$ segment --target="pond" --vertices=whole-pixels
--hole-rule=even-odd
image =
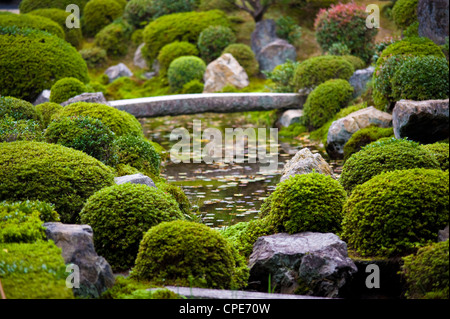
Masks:
[[[194,210],[199,212],[205,224],[214,228],[225,227],[243,221],[248,221],[257,217],[262,203],[275,188],[281,177],[280,173],[285,163],[294,156],[296,152],[302,148],[307,147],[313,152],[319,152],[327,161],[328,158],[321,144],[308,139],[309,135],[305,135],[295,138],[284,139],[280,137],[277,144],[278,152],[278,169],[270,174],[259,171],[261,163],[250,163],[246,160],[242,163],[225,163],[221,162],[210,164],[202,163],[173,163],[170,158],[164,161],[161,175],[169,182],[182,188],[189,199],[194,206]],[[186,129],[192,134],[194,120],[201,120],[202,129],[209,128],[216,128],[223,132],[228,128],[256,128],[263,127],[250,119],[249,113],[212,113],[140,119],[146,136],[164,147],[167,152],[180,140],[170,140],[170,135],[173,129],[182,127]],[[246,143],[245,148],[246,156],[248,153],[248,146]],[[201,140],[202,145],[209,141]],[[330,163],[332,167],[338,164]]]

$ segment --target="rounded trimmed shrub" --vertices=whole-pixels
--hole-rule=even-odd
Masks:
[[[114,57],[118,57],[126,55],[128,51],[128,43],[132,32],[132,28],[127,22],[123,21],[114,22],[106,26],[98,32],[95,36],[95,45],[105,50],[106,50],[107,54]]]
[[[201,59],[197,57],[193,56],[184,56],[175,59],[171,63],[167,72],[169,84],[172,90],[175,91],[181,90],[183,86],[193,80],[203,81],[203,76],[206,70],[206,66],[205,62]]]
[[[319,56],[310,58],[304,61],[296,68],[293,80],[297,91],[303,88],[313,88],[330,79],[338,79],[349,80],[355,70],[352,64],[342,57],[340,56]]]
[[[297,68],[300,64],[299,62],[295,62],[288,59],[286,62],[274,68],[271,72],[263,71],[262,72],[270,81],[269,87],[272,92],[283,93],[291,93],[296,92],[295,84],[293,80]]]
[[[346,161],[351,155],[360,151],[362,147],[363,147],[382,138],[390,137],[394,136],[393,128],[389,127],[390,128],[384,128],[376,126],[368,126],[370,127],[363,128],[355,132],[345,144],[343,149],[344,153],[344,161]]]
[[[106,50],[103,49],[95,46],[94,47],[83,49],[79,51],[82,57],[86,62],[88,67],[91,68],[99,68],[107,64],[107,55]]]
[[[268,224],[275,228],[277,232],[286,232],[292,234],[308,231],[317,232],[331,232],[335,233],[341,229],[342,213],[342,209],[347,197],[345,190],[338,182],[331,177],[318,173],[309,173],[311,174],[294,175],[287,180],[277,185],[275,191],[270,195],[271,199],[269,202],[270,209],[266,214],[266,219]]]
[[[113,170],[94,158],[82,152],[59,145],[37,142],[20,141],[9,143],[0,143],[0,200],[14,201],[18,200],[35,199],[54,204],[56,209],[60,215],[62,223],[74,223],[78,221],[78,215],[85,202],[93,193],[102,188],[114,184]]]
[[[153,5],[154,0],[129,0],[125,8],[123,16],[126,21],[136,28],[141,28],[145,26],[148,22],[152,20],[156,13],[156,11]]]
[[[33,120],[38,122],[42,122],[42,116],[39,112],[34,105],[28,102],[14,97],[8,96],[0,96],[0,117],[4,117],[8,116],[15,120]]]
[[[90,0],[86,5],[84,9],[83,21],[84,21],[82,30],[84,35],[91,37],[95,36],[100,30],[111,23],[116,19],[122,16],[123,12],[123,7],[119,3],[114,0]]]
[[[0,118],[0,142],[9,142],[26,140],[29,141],[43,141],[44,139],[42,128],[40,123],[34,120],[16,120],[9,116],[5,116]]]
[[[37,9],[54,8],[65,10],[68,5],[73,4],[77,5],[80,9],[80,13],[83,13],[83,10],[86,4],[89,0],[22,0],[19,6],[20,10],[20,13],[27,13]]]
[[[117,110],[113,107],[104,104],[83,102],[78,102],[67,105],[56,117],[81,116],[89,116],[100,120],[114,132],[117,136],[132,135],[141,136],[143,135],[142,128],[138,120],[132,115],[124,111]]]
[[[223,51],[222,54],[229,53],[232,55],[245,70],[249,77],[256,75],[259,71],[259,64],[255,56],[255,55],[250,46],[240,43],[229,44]]]
[[[406,170],[398,170],[379,174],[363,184],[356,187],[344,206],[343,232],[342,236],[349,246],[363,256],[384,256],[388,257],[411,254],[417,247],[436,240],[439,230],[444,228],[448,224],[449,214],[449,174],[440,170],[417,168]]]
[[[198,287],[222,289],[238,289],[242,284],[242,277],[248,276],[248,268],[237,265],[238,258],[237,254],[230,244],[219,232],[199,223],[178,220],[170,222],[164,222],[151,228],[144,236],[139,248],[139,252],[131,276],[139,280],[150,280],[156,283],[187,285]]]
[[[363,69],[366,67],[366,63],[360,58],[352,55],[343,55],[342,57],[346,60],[352,64],[355,70]]]
[[[0,14],[0,26],[2,27],[15,26],[21,28],[30,28],[48,32],[49,33],[62,39],[65,39],[65,35],[64,31],[61,26],[57,23],[50,19],[45,17],[25,14]]]
[[[325,82],[316,87],[308,96],[304,108],[304,115],[305,123],[311,127],[316,129],[319,128],[333,118],[334,115],[338,113],[340,109],[346,107],[352,98],[353,88],[348,81],[340,79],[333,79]]]
[[[201,57],[208,63],[218,58],[226,47],[236,41],[236,37],[231,29],[228,27],[217,25],[219,26],[210,26],[203,30],[200,34],[198,40],[197,45],[199,49]]]
[[[422,145],[422,149],[423,148],[431,152],[436,158],[442,170],[449,170],[449,145],[450,144],[437,142],[432,144]]]
[[[416,142],[405,139],[385,138],[367,145],[358,152],[353,154],[345,163],[342,169],[342,173],[340,177],[340,181],[348,193],[352,192],[356,186],[364,183],[373,177],[384,172],[416,168],[439,169],[439,164],[436,159],[431,153],[424,149]]]
[[[4,28],[0,27],[0,73],[2,76],[0,79],[0,95],[17,97],[29,101],[34,101],[44,89],[50,89],[53,84],[58,80],[65,77],[74,77],[86,84],[89,80],[86,63],[76,49],[64,40],[44,32],[31,29],[20,29],[16,27],[10,27]]]
[[[197,94],[202,93],[204,89],[204,85],[201,81],[197,80],[193,80],[183,85],[181,92],[183,94]]]
[[[143,235],[152,227],[162,222],[183,218],[183,215],[174,199],[169,195],[156,188],[140,184],[125,183],[104,188],[97,192],[88,199],[80,214],[81,222],[90,225],[95,233],[94,242],[97,252],[105,258],[114,270],[126,270],[131,268],[134,264]]]
[[[449,299],[449,241],[447,241],[431,244],[420,248],[416,253],[403,258],[402,274],[406,281],[407,290],[405,294],[408,299]]]
[[[201,32],[207,27],[216,25],[229,26],[231,25],[225,13],[219,10],[210,10],[212,11],[200,12],[188,12],[178,13],[162,16],[148,24],[144,30],[144,40],[146,44],[143,53],[149,65],[152,65],[154,59],[157,58],[159,51],[167,44],[177,41],[185,41],[193,44],[197,44],[198,38]]]
[[[175,42],[165,45],[160,51],[158,55],[157,59],[160,65],[160,71],[162,75],[165,75],[172,61],[179,57],[186,56],[198,56],[199,54],[196,46],[188,42],[183,41],[179,42],[180,41],[175,41]]]
[[[73,117],[65,117],[57,119],[51,122],[47,128],[45,134],[45,140],[49,143],[54,143],[82,151],[87,154],[110,166],[114,166],[118,163],[115,142],[115,134],[104,124],[100,120],[86,116],[75,116]]]
[[[51,88],[50,98],[50,102],[57,103],[59,104],[65,102],[71,98],[86,92],[87,89],[84,83],[75,78],[71,77],[66,77],[68,78],[63,78],[57,81]]]
[[[0,203],[0,207],[6,208],[9,212],[17,211],[16,210],[24,213],[30,216],[34,212],[38,212],[39,219],[44,222],[59,222],[60,220],[59,214],[56,211],[54,205],[49,203],[37,200],[30,201],[29,199],[25,201],[11,202],[4,201]]]
[[[52,117],[59,113],[63,108],[64,107],[57,103],[48,102],[44,102],[46,103],[42,103],[35,106],[37,112],[41,113],[43,126],[45,128],[50,124]]]
[[[395,3],[392,9],[392,17],[397,27],[401,29],[405,29],[412,24],[418,20],[417,12],[418,0],[399,0],[395,2]]]
[[[346,44],[338,42],[334,43],[329,47],[329,48],[327,52],[330,55],[340,56],[349,55],[351,54],[350,50]]]
[[[52,8],[47,9],[39,9],[29,12],[30,15],[40,16],[48,18],[55,22],[61,27],[65,34],[65,40],[77,48],[81,46],[83,38],[81,28],[67,28],[66,23],[67,17],[72,14],[62,9]]]
[[[169,183],[163,182],[158,182],[160,183],[156,183],[157,188],[168,194],[172,196],[178,204],[179,207],[181,212],[186,216],[191,216],[191,204],[188,198],[185,194],[182,188]]]

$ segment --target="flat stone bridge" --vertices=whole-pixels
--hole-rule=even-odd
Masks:
[[[120,110],[126,111],[138,118],[149,117],[156,117],[170,115],[174,116],[179,115],[211,112],[218,113],[257,111],[276,109],[302,109],[307,96],[294,93],[210,93],[206,94],[192,94],[174,95],[121,100],[109,101],[108,104]]]

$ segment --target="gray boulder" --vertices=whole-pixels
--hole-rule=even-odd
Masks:
[[[419,36],[424,37],[430,38],[434,43],[441,45],[445,43],[445,38],[449,36],[449,0],[419,0],[418,3],[417,9],[419,25]]]
[[[431,143],[445,139],[449,137],[449,99],[444,100],[429,100],[421,101],[401,100],[396,103],[392,113],[394,133],[396,138],[401,138],[408,137],[409,139],[423,143]]]
[[[350,114],[345,117],[333,122],[328,131],[326,150],[329,156],[333,159],[341,159],[345,156],[343,150],[344,146],[353,134],[360,129],[365,128],[371,125],[375,125],[381,127],[392,127],[392,117],[389,113],[383,112],[371,106],[357,111]]]
[[[66,106],[70,104],[80,102],[99,103],[108,105],[108,103],[102,92],[97,92],[93,93],[83,93],[74,97],[73,97],[66,101],[61,103],[62,106]]]
[[[282,171],[282,175],[280,179],[280,183],[287,179],[291,176],[311,173],[314,171],[325,175],[329,175],[334,178],[335,178],[331,168],[328,164],[322,157],[319,153],[313,154],[308,148],[304,148],[299,151],[296,154],[293,158],[286,163]]]
[[[265,46],[279,38],[276,36],[276,24],[274,20],[270,19],[266,19],[256,23],[255,28],[251,35],[251,47],[256,56]]]
[[[299,109],[290,109],[292,110],[288,110],[284,111],[279,120],[279,124],[283,127],[287,127],[294,123],[298,123],[303,115],[303,110]]]
[[[264,46],[261,50],[256,56],[257,61],[258,60],[261,71],[271,71],[277,66],[283,64],[288,60],[295,61],[297,57],[297,55],[295,47],[283,39],[275,39],[275,40]]]
[[[438,233],[438,242],[441,242],[449,240],[449,225],[447,225],[443,230],[439,230]]]
[[[38,105],[44,103],[49,102],[50,96],[51,91],[49,90],[43,90],[39,95],[35,101],[34,100],[33,105]]]
[[[73,288],[74,295],[81,297],[90,297],[97,298],[105,291],[113,286],[115,281],[111,268],[107,261],[96,253],[93,242],[93,233],[92,228],[88,225],[76,225],[64,224],[57,222],[44,223],[45,232],[48,240],[53,240],[58,247],[62,249],[62,256],[66,264],[74,264],[79,267],[80,275],[80,288]]]
[[[353,98],[360,96],[365,92],[367,84],[372,78],[374,70],[374,67],[371,66],[365,69],[356,70],[352,76],[350,77],[349,82],[352,86],[354,89],[353,94]]]
[[[253,287],[258,287],[262,291],[267,291],[269,275],[271,279],[271,286],[278,292],[289,294],[296,292],[302,292],[300,294],[327,297],[338,297],[357,269],[354,263],[348,256],[346,243],[339,239],[337,235],[330,233],[320,233],[307,232],[290,235],[283,233],[259,237],[253,247],[253,251],[249,258],[250,275],[249,280]]]
[[[141,43],[143,44],[139,45],[135,52],[133,62],[134,65],[142,69],[147,69],[148,67],[147,63],[142,53],[142,49],[145,45],[145,43]]]
[[[117,78],[124,77],[129,77],[133,76],[133,74],[125,64],[121,63],[118,64],[110,67],[104,72],[108,77],[110,83],[117,79]]]
[[[131,175],[128,175],[119,177],[115,177],[115,183],[118,185],[126,183],[139,184],[143,184],[152,187],[156,187],[156,186],[152,179],[149,177],[145,175],[141,174],[135,174]]]

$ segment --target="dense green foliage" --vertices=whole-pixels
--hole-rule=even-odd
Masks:
[[[139,252],[131,276],[140,280],[149,280],[166,284],[174,284],[223,289],[238,289],[245,286],[248,276],[248,269],[244,261],[237,253],[229,243],[218,231],[214,230],[203,224],[179,220],[170,222],[164,222],[151,228],[144,236],[139,248]]]
[[[57,23],[50,19],[45,17],[25,14],[21,15],[15,14],[0,14],[0,27],[15,26],[21,28],[30,28],[45,31],[62,39],[65,39],[65,35],[63,30],[61,26]]]
[[[65,107],[56,117],[76,116],[79,115],[88,116],[99,119],[113,131],[117,136],[130,135],[142,136],[142,128],[138,120],[133,116],[127,112],[118,110],[110,106],[98,103],[76,102],[78,103],[73,103]]]
[[[209,63],[218,58],[226,47],[236,41],[235,35],[232,30],[228,27],[219,25],[215,26],[210,26],[206,28],[200,33],[197,44],[201,56],[206,63]]]
[[[82,30],[84,35],[91,37],[95,36],[100,30],[111,23],[116,19],[122,16],[123,12],[123,8],[119,3],[114,0],[90,0],[86,5],[84,9],[83,22]]]
[[[48,102],[44,102],[46,103],[39,104],[35,106],[36,110],[42,115],[42,119],[43,127],[47,127],[50,123],[53,116],[60,112],[63,108],[60,104],[56,103]]]
[[[178,204],[180,210],[184,215],[188,217],[191,216],[191,204],[188,198],[185,194],[182,188],[169,183],[164,182],[155,183],[157,188],[173,197]]]
[[[124,56],[128,51],[128,40],[130,37],[132,32],[132,28],[127,22],[122,21],[118,22],[115,22],[108,25],[101,29],[95,36],[95,45],[105,50],[109,56],[116,57]]]
[[[352,64],[355,70],[363,69],[366,67],[366,63],[360,58],[352,55],[343,55],[342,57],[346,60]]]
[[[338,79],[349,80],[355,71],[353,65],[341,56],[329,56],[319,56],[310,58],[304,61],[296,68],[293,81],[297,90],[304,88],[313,88],[326,81],[332,79]]]
[[[65,10],[68,5],[73,4],[77,5],[80,9],[81,14],[86,4],[90,0],[22,0],[19,7],[21,13],[27,13],[37,9],[52,8],[56,8],[60,9]]]
[[[73,97],[81,94],[87,91],[86,87],[84,83],[75,78],[71,77],[66,77],[68,78],[63,78],[59,80],[51,87],[50,102],[57,103],[61,103],[66,101]]]
[[[199,0],[153,0],[153,7],[155,11],[154,17],[156,18],[162,16],[169,15],[175,13],[187,12],[194,11],[197,7],[199,3]]]
[[[0,202],[0,206],[10,212],[14,212],[17,211],[23,213],[27,215],[31,215],[35,212],[37,212],[39,217],[42,222],[59,222],[60,220],[59,214],[56,211],[54,205],[49,203],[37,200],[25,200],[27,201],[11,202],[6,201]]]
[[[106,258],[114,270],[127,270],[133,266],[138,252],[139,245],[145,232],[161,222],[183,218],[183,215],[174,199],[169,195],[156,188],[140,184],[125,183],[101,189],[89,198],[80,214],[81,222],[88,224],[92,227],[95,234],[94,243],[97,253]]]
[[[113,183],[114,179],[112,170],[99,161],[79,151],[59,145],[36,142],[19,141],[21,142],[0,143],[0,200],[18,200],[35,199],[54,204],[61,217],[61,221],[67,223],[75,223],[78,219],[78,214],[87,198],[96,191]]]
[[[176,41],[163,46],[158,55],[157,59],[160,65],[160,71],[161,75],[165,75],[172,61],[179,57],[186,56],[198,56],[199,54],[197,47],[193,44],[184,41],[178,42],[180,41]]]
[[[436,158],[442,170],[449,170],[449,145],[448,143],[444,143],[436,142],[437,143],[422,145],[423,148],[431,152]]]
[[[296,86],[294,82],[294,75],[297,69],[300,64],[299,62],[292,61],[288,59],[285,63],[277,66],[271,72],[263,71],[263,73],[270,81],[268,86],[272,92],[281,93],[292,93],[296,91]]]
[[[129,0],[125,8],[123,16],[126,21],[132,25],[137,28],[141,28],[145,26],[148,22],[152,20],[156,13],[156,11],[153,5],[154,0]]]
[[[338,79],[333,79],[325,82],[316,87],[308,96],[303,109],[304,111],[304,120],[307,125],[313,128],[318,128],[325,124],[329,120],[341,109],[347,106],[351,99],[352,98],[353,88],[346,80]]]
[[[201,59],[197,57],[193,56],[182,56],[172,61],[170,65],[167,73],[169,84],[172,90],[175,91],[181,90],[185,84],[189,83],[190,81],[197,80],[201,81],[205,72],[206,68],[205,62]]]
[[[0,74],[2,74],[0,81],[0,95],[8,96],[9,95],[29,101],[34,101],[41,92],[45,89],[50,89],[53,84],[58,80],[65,77],[74,77],[86,84],[89,80],[86,63],[76,49],[64,40],[44,32],[30,29],[20,29],[16,27],[10,27],[4,28],[0,27]]]
[[[354,133],[344,146],[343,150],[344,152],[344,162],[353,154],[361,150],[362,147],[378,140],[381,138],[390,137],[394,136],[393,128],[384,128],[376,126],[371,126],[361,129]]]
[[[94,47],[83,49],[79,51],[79,52],[84,60],[86,61],[87,65],[90,69],[97,68],[104,66],[106,63],[106,59],[107,55],[106,50],[103,49],[95,46]]]
[[[4,117],[8,116],[15,120],[33,120],[38,122],[42,122],[42,116],[36,109],[34,105],[26,101],[16,98],[8,96],[0,96],[0,117]]]
[[[417,10],[418,0],[397,0],[394,5],[392,9],[392,16],[394,21],[398,28],[405,29],[412,24],[417,21]]]
[[[410,299],[449,299],[449,241],[431,244],[420,248],[417,253],[404,257],[403,260],[402,273],[406,280],[407,288],[406,296]]]
[[[353,154],[345,163],[342,169],[340,180],[347,192],[351,192],[358,185],[364,183],[373,177],[383,172],[416,168],[420,168],[439,169],[439,164],[434,156],[429,152],[421,147],[418,143],[404,139],[386,138],[372,143],[364,147],[358,152]]]
[[[380,174],[354,189],[352,194],[348,199],[344,207],[343,231],[342,236],[349,246],[364,256],[394,256],[410,254],[419,246],[436,240],[439,230],[444,228],[448,224],[449,216],[449,174],[440,170],[416,168],[418,169],[398,170]]]
[[[300,26],[295,22],[293,18],[287,16],[285,17],[281,17],[276,20],[276,32],[277,36],[288,41],[290,43],[294,45],[297,44],[300,39],[302,34],[302,30]]]
[[[203,92],[204,88],[204,84],[199,80],[193,80],[183,85],[183,87],[181,91],[181,94],[198,94]]]
[[[43,141],[43,132],[40,123],[34,120],[16,120],[8,115],[0,118],[0,142],[9,142],[26,140],[29,141]]]
[[[232,55],[245,70],[249,77],[256,75],[259,71],[259,64],[255,56],[255,55],[250,46],[240,43],[229,44],[223,51],[222,54],[228,53]]]

